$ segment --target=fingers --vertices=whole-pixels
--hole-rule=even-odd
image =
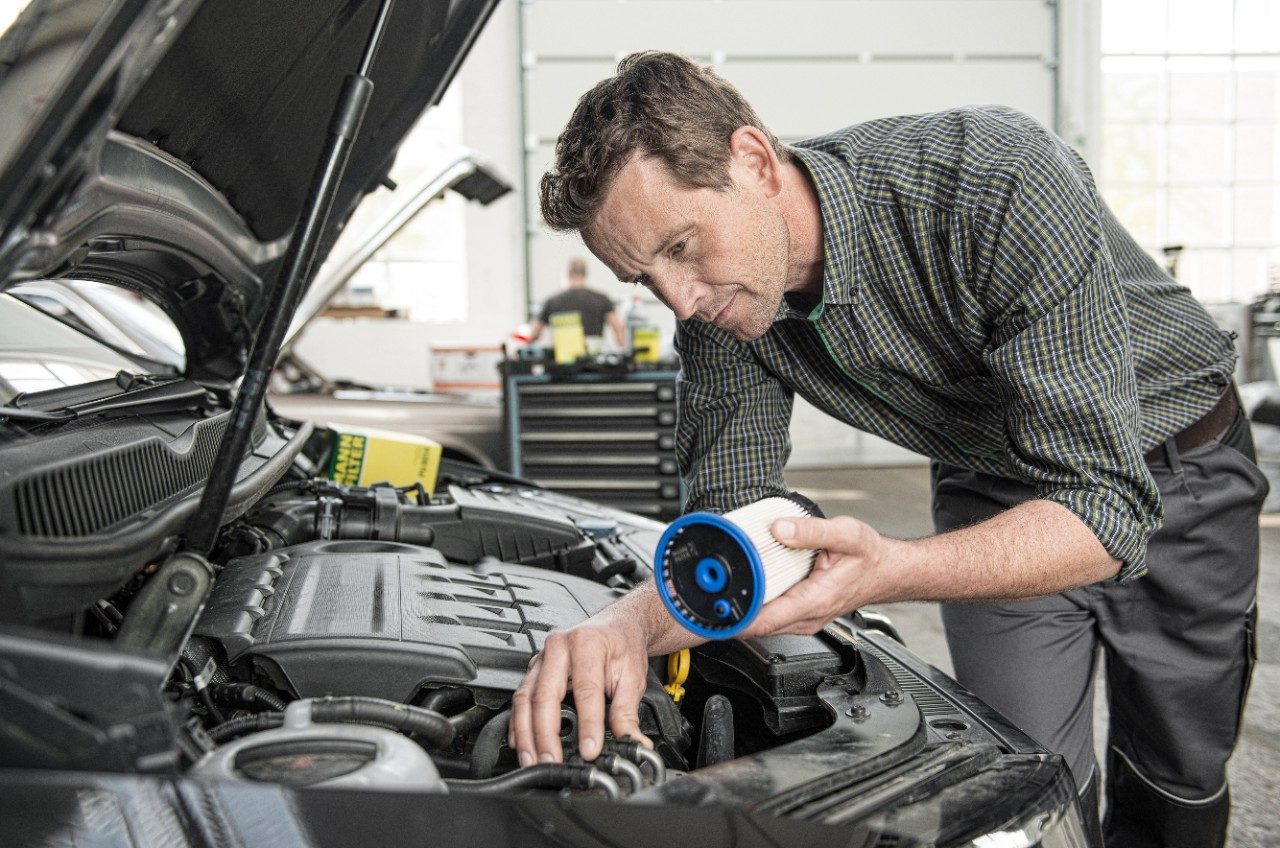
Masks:
[[[614,739],[630,737],[639,741],[646,747],[652,748],[652,742],[641,733],[638,712],[639,703],[645,690],[647,664],[643,655],[632,652],[626,655],[613,692],[609,712],[609,723]]]
[[[771,525],[771,532],[778,541],[791,548],[822,549],[838,553],[851,554],[859,553],[867,543],[866,536],[868,525],[850,517],[842,516],[833,519],[813,518],[780,519]]]
[[[570,655],[563,634],[552,633],[548,635],[542,654],[537,680],[533,687],[531,695],[533,744],[538,762],[558,762],[563,758],[560,740],[561,708],[566,691],[570,669]]]
[[[512,697],[512,716],[509,727],[508,744],[516,752],[518,761],[522,767],[530,765],[537,761],[536,753],[533,744],[531,693],[539,675],[541,655],[535,655],[529,666],[529,671]]]
[[[562,702],[567,691],[572,691],[578,720],[579,752],[585,760],[594,760],[603,748],[606,713],[606,697],[610,697],[609,724],[616,737],[631,736],[648,745],[639,728],[638,705],[644,692],[647,673],[646,651],[632,641],[615,642],[598,631],[572,629],[549,634],[543,650],[530,664],[530,670],[512,697],[512,713],[508,739],[522,767],[542,762],[557,762],[564,759],[560,736]]]
[[[754,622],[738,638],[752,638],[782,632],[792,624],[809,617],[809,611],[800,599],[785,592],[784,594],[762,606]]]
[[[762,606],[755,620],[742,635],[746,637],[755,637],[777,633],[814,634],[841,613],[841,585],[845,580],[831,569],[813,572],[776,598]]]
[[[586,761],[594,760],[601,750],[603,742],[605,703],[605,659],[602,649],[593,644],[578,644],[572,653],[571,662],[572,671],[571,682],[578,722],[579,740],[579,752]]]

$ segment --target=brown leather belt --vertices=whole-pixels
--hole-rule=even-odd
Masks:
[[[1184,453],[1206,444],[1221,434],[1235,421],[1240,409],[1236,387],[1233,381],[1223,392],[1215,406],[1203,416],[1172,437],[1173,442],[1179,454]],[[1167,459],[1166,445],[1162,443],[1145,454],[1144,459],[1149,463],[1157,463]]]

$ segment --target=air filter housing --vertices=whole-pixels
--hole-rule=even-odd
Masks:
[[[774,538],[769,528],[776,519],[821,516],[821,511],[811,502],[794,493],[787,497],[770,497],[722,515],[708,512],[690,513],[671,523],[660,539],[655,557],[655,582],[665,607],[682,626],[702,637],[713,639],[732,638],[748,627],[763,606],[803,579],[811,570],[818,551],[785,547]]]

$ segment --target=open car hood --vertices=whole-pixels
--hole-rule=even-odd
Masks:
[[[119,0],[37,0],[28,5],[0,42],[0,106],[7,119],[0,131],[0,289],[21,280],[53,277],[107,281],[141,292],[166,310],[184,337],[190,377],[230,381],[239,375],[305,197],[343,81],[356,68],[379,6],[374,0]],[[402,0],[395,4],[371,77],[376,87],[316,257],[317,268],[360,199],[384,180],[400,143],[424,110],[438,101],[497,0]]]

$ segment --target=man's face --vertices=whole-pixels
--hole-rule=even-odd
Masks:
[[[593,222],[581,232],[588,248],[622,280],[644,284],[682,320],[693,318],[722,327],[744,342],[760,338],[769,328],[778,310],[786,284],[790,245],[787,224],[751,169],[732,159],[729,172],[734,185],[728,190],[690,189],[679,184],[659,158],[634,154],[615,177]]]

